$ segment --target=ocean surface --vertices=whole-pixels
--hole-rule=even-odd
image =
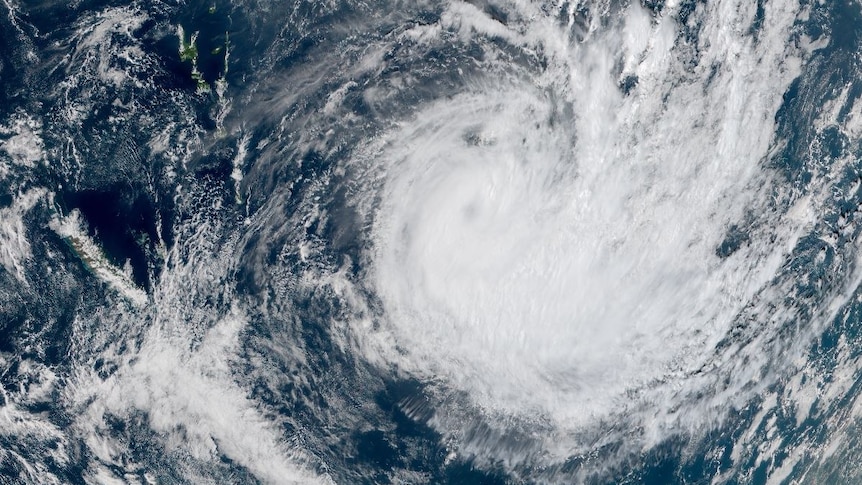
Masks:
[[[0,5],[0,484],[862,484],[862,2],[767,0],[511,0],[107,1],[1,0]]]

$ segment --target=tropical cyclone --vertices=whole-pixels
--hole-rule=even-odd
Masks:
[[[445,0],[408,2],[242,0],[171,2],[4,2],[0,4],[0,480],[24,483],[859,483],[862,351],[862,142],[862,6],[855,2]]]
[[[798,239],[814,220],[787,215],[792,201],[771,198],[779,182],[769,166],[770,148],[780,144],[775,121],[785,91],[797,76],[807,54],[793,28],[801,7],[790,2],[770,3],[762,13],[747,2],[724,1],[696,6],[684,20],[679,6],[668,4],[657,14],[633,2],[610,16],[593,9],[583,39],[572,40],[568,28],[535,13],[531,3],[514,3],[505,30],[473,6],[453,3],[442,17],[459,30],[463,43],[476,42],[493,52],[495,43],[543,56],[540,63],[499,69],[507,75],[477,78],[462,92],[423,106],[415,115],[361,152],[358,160],[380,179],[371,240],[369,281],[383,302],[381,330],[360,336],[365,352],[437,387],[441,406],[462,394],[476,411],[473,418],[464,418],[461,408],[439,410],[442,431],[455,434],[463,419],[476,419],[495,429],[513,420],[549,427],[549,434],[514,462],[538,452],[562,460],[596,446],[596,435],[606,442],[626,439],[633,452],[680,432],[707,426],[729,409],[724,403],[743,401],[764,384],[751,385],[759,371],[737,373],[721,354],[731,329],[756,310],[788,305],[780,292],[770,290]],[[773,215],[756,222],[746,244],[725,255],[720,249],[729,229],[754,213]],[[493,442],[477,453],[495,462],[494,447],[506,449],[505,443]],[[733,359],[747,359],[768,350],[752,344]],[[780,365],[788,356],[768,355],[761,370]],[[612,423],[627,422],[641,433],[613,431]],[[718,381],[726,382],[720,399],[714,399]],[[696,29],[695,40],[684,33]]]

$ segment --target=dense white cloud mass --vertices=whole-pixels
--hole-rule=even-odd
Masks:
[[[691,22],[700,22],[698,45],[686,44],[673,5],[656,15],[637,4],[629,4],[607,25],[589,25],[583,39],[571,40],[567,28],[541,18],[530,3],[517,4],[506,28],[468,4],[452,4],[443,18],[464,36],[483,35],[544,52],[548,66],[543,72],[522,71],[476,81],[470,90],[429,104],[366,148],[356,161],[374,175],[380,204],[370,211],[373,221],[370,279],[383,304],[385,322],[378,331],[358,326],[363,349],[371,358],[465,396],[488,415],[551,426],[545,447],[561,459],[595,444],[579,435],[621,417],[645,431],[634,443],[646,443],[712,419],[714,383],[727,379],[721,400],[736,402],[753,391],[759,367],[737,373],[722,359],[719,344],[751,308],[781,313],[790,302],[769,288],[801,234],[814,223],[816,200],[776,200],[776,176],[769,168],[770,149],[782,143],[775,135],[776,114],[808,51],[798,45],[792,28],[800,7],[789,2],[767,5],[760,34],[752,34],[756,5],[725,0],[697,6]],[[719,250],[731,227],[754,215],[769,219],[732,255]],[[743,351],[756,361],[762,349],[754,344]],[[459,425],[442,415],[441,428]],[[434,35],[423,28],[422,39]]]

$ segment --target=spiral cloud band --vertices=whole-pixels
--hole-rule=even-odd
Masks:
[[[750,33],[756,5],[727,1],[700,5],[694,13],[703,24],[696,45],[687,44],[672,5],[658,15],[633,2],[609,25],[586,25],[583,38],[571,39],[569,25],[536,22],[530,3],[512,5],[530,24],[519,25],[515,15],[504,28],[470,5],[452,5],[445,16],[466,43],[481,38],[543,56],[544,68],[525,62],[521,70],[478,77],[460,94],[428,104],[366,148],[358,158],[373,175],[379,202],[372,211],[371,283],[382,303],[384,324],[375,330],[360,326],[366,353],[415,377],[466,396],[481,415],[546,424],[554,435],[572,438],[544,448],[560,447],[560,456],[581,450],[584,433],[622,416],[644,431],[636,441],[647,442],[690,425],[693,409],[710,408],[717,381],[724,381],[723,397],[741,397],[756,387],[758,369],[741,373],[722,363],[727,334],[750,314],[789,305],[772,287],[802,231],[812,224],[810,201],[780,195],[769,151],[783,142],[775,136],[776,113],[811,44],[791,29],[798,14],[786,5],[767,5],[760,34]],[[745,244],[728,243],[736,227],[748,224]],[[741,351],[755,360],[762,349],[754,343]],[[425,31],[413,35],[434,44]]]
[[[243,0],[194,2],[0,1],[0,461],[0,483],[326,483],[349,484],[862,483],[862,55],[862,3],[803,0],[382,0]]]

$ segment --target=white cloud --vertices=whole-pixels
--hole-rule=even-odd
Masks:
[[[237,298],[224,284],[231,250],[229,242],[213,253],[211,237],[218,232],[200,220],[195,220],[193,233],[178,232],[177,245],[171,251],[161,277],[153,292],[151,304],[126,311],[119,307],[100,316],[80,316],[73,353],[79,361],[74,376],[64,389],[65,403],[78,412],[75,429],[98,459],[90,472],[95,478],[106,472],[102,465],[139,468],[144,465],[128,464],[126,445],[113,438],[106,418],[113,415],[125,419],[141,411],[147,415],[147,423],[170,455],[190,457],[192,463],[211,465],[226,457],[247,469],[265,484],[306,484],[331,482],[328,477],[319,475],[311,469],[312,459],[300,448],[288,442],[277,425],[267,420],[235,374],[233,364],[238,357],[240,332],[249,324],[237,301],[227,311],[203,307],[197,298],[218,294],[230,302]],[[106,378],[100,377],[92,364],[98,358],[117,364],[117,370]],[[199,477],[193,465],[183,471],[189,481],[209,480]],[[112,328],[105,328],[104,316],[113,321]],[[103,347],[97,354],[88,350]]]
[[[47,197],[47,190],[39,188],[35,188],[15,197],[12,204],[8,207],[0,209],[0,264],[9,272],[17,277],[19,281],[26,282],[25,271],[25,264],[31,256],[30,242],[27,238],[23,217],[28,212],[41,200]]]
[[[713,415],[684,407],[712,406],[712,402],[685,401],[713,380],[686,378],[715,359],[716,347],[746,305],[784,305],[780,291],[764,292],[798,238],[813,223],[816,211],[793,210],[754,230],[746,244],[724,260],[715,255],[730,226],[742,220],[749,208],[765,214],[775,210],[769,195],[776,182],[764,163],[775,137],[775,116],[787,87],[799,73],[804,53],[793,46],[790,32],[799,6],[790,2],[768,6],[757,44],[749,33],[756,6],[744,2],[724,1],[700,5],[694,15],[701,24],[697,60],[681,41],[672,6],[655,18],[633,3],[606,27],[595,27],[583,42],[569,42],[570,34],[523,2],[507,27],[484,17],[475,7],[459,4],[445,13],[442,25],[469,41],[483,35],[546,53],[549,68],[542,72],[514,69],[509,77],[494,75],[459,94],[422,106],[415,117],[367,147],[352,163],[368,167],[369,190],[382,201],[358,200],[355,205],[374,219],[371,282],[384,304],[385,321],[381,328],[356,324],[356,338],[370,360],[394,365],[412,375],[467,394],[472,403],[488,413],[549,424],[556,431],[543,444],[559,460],[591,446],[573,435],[624,414],[644,428],[641,445],[657,442],[687,423],[698,426]],[[712,373],[731,378],[728,401],[750,390],[757,371],[732,373],[726,367]],[[443,415],[434,422],[445,431],[458,435],[461,420]],[[638,85],[626,96],[619,87],[621,75],[637,75]],[[808,201],[815,206],[824,200],[825,189]],[[493,443],[483,450],[493,456]]]

